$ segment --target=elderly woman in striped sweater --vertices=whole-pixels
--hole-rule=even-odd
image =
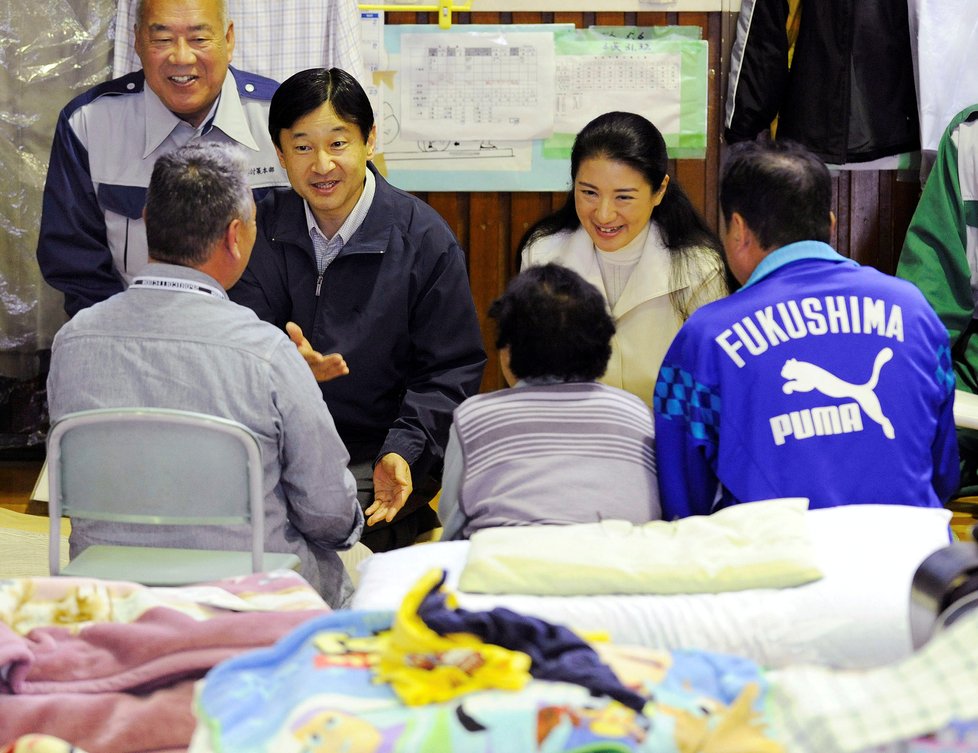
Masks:
[[[501,366],[511,389],[470,397],[456,409],[447,449],[439,513],[444,525],[443,539],[466,538],[479,529],[495,526],[580,523],[612,518],[641,523],[661,518],[656,479],[653,424],[649,408],[634,395],[597,381],[606,370],[615,326],[601,293],[573,270],[550,263],[521,272],[491,306],[488,314],[496,323]]]

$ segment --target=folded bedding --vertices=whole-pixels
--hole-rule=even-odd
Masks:
[[[474,533],[459,584],[461,590],[474,593],[509,593],[547,595],[710,593],[758,588],[783,588],[813,581],[821,577],[806,520],[808,499],[796,498],[764,501],[730,507],[708,516],[695,516],[672,522],[658,521],[637,525],[621,520],[563,526],[516,526],[485,529]]]
[[[695,648],[745,656],[771,669],[801,662],[852,668],[872,667],[896,661],[912,653],[908,601],[913,573],[924,558],[949,542],[949,511],[894,505],[857,505],[805,511],[804,516],[820,579],[790,588],[755,588],[717,593],[552,595],[518,593],[496,594],[472,593],[458,589],[473,543],[466,541],[436,542],[372,556],[360,564],[360,584],[351,605],[356,609],[395,610],[412,584],[432,566],[447,569],[447,583],[464,609],[483,610],[499,606],[584,631],[606,631],[616,643],[663,649]],[[589,550],[567,548],[575,558],[587,561]]]

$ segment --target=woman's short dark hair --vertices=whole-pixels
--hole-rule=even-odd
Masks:
[[[289,129],[301,118],[320,107],[328,101],[337,115],[345,122],[355,124],[366,142],[374,123],[374,115],[369,99],[358,81],[350,74],[339,68],[315,68],[298,72],[287,79],[279,86],[271,100],[269,114],[269,133],[276,147],[281,148],[280,134],[283,129]]]
[[[830,173],[823,161],[803,146],[790,141],[768,141],[760,142],[742,142],[730,146],[721,171],[720,186],[720,202],[725,221],[729,222],[734,212],[741,215],[764,249],[775,249],[797,241],[814,240],[828,243],[831,235],[831,217],[832,189]]]
[[[509,347],[510,369],[518,379],[554,377],[564,381],[589,381],[597,379],[605,373],[611,353],[611,339],[615,331],[615,325],[601,293],[573,270],[553,264],[528,268],[511,280],[504,293],[491,304],[487,315],[497,323],[496,348]]]

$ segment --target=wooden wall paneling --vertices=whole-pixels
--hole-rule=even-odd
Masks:
[[[702,39],[709,39],[709,25],[708,20],[711,14],[703,12],[681,12],[676,15],[674,23],[683,26],[699,26],[702,30]]]
[[[531,12],[513,12],[511,15],[511,22],[514,24],[533,24],[550,23],[552,18],[553,13]]]
[[[519,261],[518,252],[518,245],[525,232],[536,222],[553,211],[551,194],[543,192],[517,192],[512,194],[511,203],[511,223],[509,244],[511,265],[508,271],[510,276],[518,272]]]
[[[919,185],[913,173],[895,171],[854,170],[838,172],[833,178],[833,209],[837,218],[837,228],[830,241],[839,253],[854,259],[861,264],[875,267],[888,274],[895,273],[907,229],[919,197]]]
[[[436,210],[449,225],[464,250],[469,248],[471,227],[469,205],[471,195],[467,193],[453,192],[432,192],[425,194],[417,191],[415,195],[425,201]]]
[[[720,14],[706,14],[704,36],[709,41],[707,149],[703,166],[707,184],[711,189],[706,191],[702,208],[708,223],[714,230],[719,231],[720,225],[719,217],[720,213],[718,196],[720,161],[720,146],[722,134],[722,125],[724,118],[725,80],[722,74],[722,26]]]
[[[479,192],[471,194],[469,218],[470,231],[469,248],[469,266],[470,282],[487,358],[481,389],[482,393],[506,387],[499,365],[498,356],[494,345],[493,328],[487,316],[488,307],[501,292],[509,278],[510,259],[509,238],[511,193],[495,192]],[[474,12],[470,14],[472,24],[504,24],[503,14],[496,12]]]
[[[470,193],[470,233],[469,264],[470,284],[488,358],[482,384],[482,391],[491,391],[505,386],[494,345],[493,328],[487,316],[487,311],[490,304],[503,290],[511,272],[512,262],[510,214],[512,194],[489,192]]]
[[[594,25],[599,26],[623,26],[628,25],[626,22],[626,14],[623,12],[596,12],[594,15]]]
[[[670,160],[670,169],[688,196],[693,205],[702,211],[705,204],[708,190],[715,190],[712,185],[708,185],[705,169],[705,163],[701,160]]]
[[[574,24],[577,28],[582,28],[585,26],[584,21],[584,13],[565,11],[561,11],[553,13],[553,22],[559,24]]]
[[[847,173],[841,172],[833,176],[832,181],[833,188],[832,209],[836,217],[836,225],[830,237],[830,243],[842,256],[849,256],[848,246],[849,226],[849,185],[848,180],[843,180]]]
[[[501,23],[500,13],[483,11],[484,12],[472,12],[469,14],[472,24],[496,24]]]
[[[419,13],[398,11],[400,12],[385,12],[384,19],[384,24],[389,25],[427,23],[427,13]]]
[[[878,234],[877,249],[874,266],[890,273],[894,272],[897,252],[894,230],[892,195],[895,175],[894,171],[879,172],[877,222]]]
[[[636,26],[647,27],[670,25],[669,16],[674,14],[663,12],[641,11],[636,13]]]
[[[858,170],[847,172],[850,188],[850,216],[848,245],[850,257],[862,264],[875,265],[878,258],[880,238],[879,225],[879,194],[880,172]]]
[[[916,171],[901,171],[889,170],[876,173],[879,177],[879,191],[878,212],[875,221],[878,231],[878,244],[875,253],[864,262],[890,274],[895,274],[907,230],[919,198],[919,177]]]
[[[890,262],[891,268],[884,270],[895,274],[901,250],[906,238],[906,234],[919,200],[921,188],[918,171],[897,171],[893,172],[890,196],[890,202],[892,211],[891,220],[893,230],[894,252]]]

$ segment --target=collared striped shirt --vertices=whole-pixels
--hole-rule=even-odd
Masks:
[[[307,202],[303,201],[307,224],[316,256],[318,273],[322,275],[342,249],[345,244],[361,226],[373,202],[376,185],[376,181],[372,172],[368,169],[366,173],[363,191],[357,203],[337,232],[331,238],[327,238],[320,228]]]

